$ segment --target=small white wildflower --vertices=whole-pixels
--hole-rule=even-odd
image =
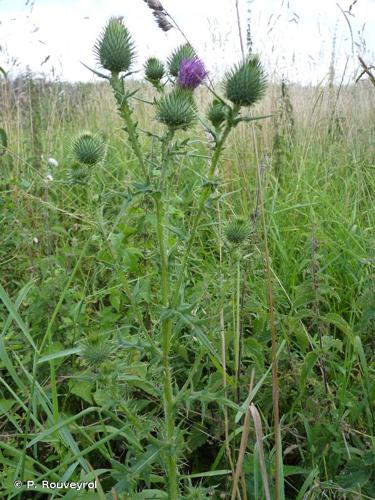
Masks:
[[[38,238],[36,237],[33,238],[33,243],[38,244],[39,242]]]
[[[51,157],[50,156],[47,160],[47,164],[53,167],[58,167],[58,162],[55,158]]]
[[[47,174],[46,177],[46,179],[44,180],[48,181],[46,182],[53,181],[53,176],[51,174]]]

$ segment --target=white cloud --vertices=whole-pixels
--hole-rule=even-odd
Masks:
[[[23,0],[0,0],[0,39],[5,40],[8,55],[17,58],[20,67],[30,66],[34,71],[50,71],[52,67],[64,78],[75,80],[86,80],[93,77],[80,63],[95,64],[92,46],[106,19],[112,15],[123,15],[137,43],[139,66],[149,54],[164,58],[183,38],[175,29],[166,34],[157,28],[150,11],[142,0],[36,0],[32,13]],[[351,58],[351,71],[357,64],[356,59],[352,57],[350,32],[346,21],[336,4],[336,0],[316,0],[312,2],[305,0],[240,0],[243,31],[245,31],[248,3],[251,7],[252,35],[255,49],[260,52],[269,72],[304,81],[319,81],[327,73],[331,56],[333,39],[336,35],[337,68],[339,76],[343,69],[347,58]],[[241,57],[233,0],[164,0],[163,4],[174,17],[207,63],[213,75]],[[363,24],[375,18],[375,0],[358,0],[353,9],[356,18],[350,18],[355,42],[360,40],[359,32]],[[371,25],[365,25],[364,34],[370,54],[375,49],[375,31]],[[0,66],[10,66],[11,62],[4,52],[0,53]],[[342,0],[342,7],[347,9],[350,4],[349,0]],[[44,65],[40,65],[48,55],[50,60]]]

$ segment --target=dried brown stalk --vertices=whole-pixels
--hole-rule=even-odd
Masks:
[[[358,56],[358,58],[363,69],[363,70],[359,76],[356,80],[357,83],[360,80],[364,74],[367,74],[372,84],[375,86],[375,77],[372,71],[373,67],[369,67],[365,62],[361,56]]]

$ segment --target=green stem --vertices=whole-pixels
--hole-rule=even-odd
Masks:
[[[236,265],[237,269],[236,278],[236,302],[235,331],[234,345],[235,363],[235,375],[237,395],[237,399],[239,399],[239,389],[240,367],[240,271],[240,257],[238,253],[236,256]]]
[[[161,319],[162,362],[163,364],[163,399],[164,407],[166,439],[168,443],[169,449],[167,456],[166,464],[168,480],[168,491],[170,500],[178,499],[179,495],[178,488],[178,474],[176,454],[175,429],[175,403],[173,394],[173,390],[171,370],[169,360],[171,345],[171,331],[168,326],[169,324],[169,319]],[[165,232],[165,212],[163,200],[165,193],[165,188],[164,184],[167,173],[168,162],[170,155],[169,145],[173,137],[173,131],[169,130],[163,140],[160,191],[154,194],[156,211],[157,225],[157,233],[159,245],[161,273],[161,285],[162,305],[164,309],[169,307],[170,288],[169,275],[169,268],[166,237]]]
[[[164,403],[165,419],[167,439],[171,446],[167,461],[169,500],[177,499],[179,494],[178,489],[177,464],[175,450],[176,449],[174,432],[175,424],[174,420],[175,402],[173,398],[173,392],[170,367],[169,362],[169,356],[173,325],[173,319],[169,318],[161,322],[162,345],[163,355],[164,387]],[[173,297],[171,297],[171,303],[170,307],[175,308],[178,302],[180,290],[185,270],[201,216],[204,208],[205,203],[211,191],[210,185],[204,187],[201,193],[195,218],[181,266]],[[168,306],[169,287],[168,274],[168,263],[165,259],[164,239],[163,226],[163,211],[159,201],[156,202],[158,225],[158,233],[162,266],[161,275],[162,275],[162,296],[166,303],[162,305]],[[212,181],[225,141],[232,127],[228,126],[225,130],[215,149],[208,174],[208,183]],[[168,292],[163,291],[168,285]]]
[[[172,337],[173,319],[169,318],[162,321],[161,329],[163,342],[164,393],[165,421],[166,425],[168,441],[172,443],[171,453],[168,457],[168,476],[169,498],[172,499],[178,498],[177,465],[176,461],[174,441],[174,404],[172,390],[172,385],[169,361],[170,342]],[[185,270],[198,226],[204,207],[206,201],[211,191],[211,187],[209,185],[203,188],[199,199],[198,208],[183,259],[173,297],[171,297],[171,308],[175,308],[178,303],[179,295]],[[228,125],[224,131],[222,137],[217,143],[211,162],[210,168],[208,174],[208,182],[212,181],[225,141],[232,127]],[[162,224],[158,231],[160,231],[159,242],[163,241]],[[160,213],[157,219],[161,221],[162,217],[162,213]],[[164,281],[162,268],[162,283]],[[160,249],[161,256],[163,251]]]
[[[194,219],[193,224],[178,275],[172,306],[172,307],[176,307],[179,299],[180,292],[185,270],[189,259],[190,253],[204,208],[206,202],[211,192],[211,187],[209,183],[213,180],[216,168],[226,140],[232,127],[228,124],[217,143],[212,157],[207,179],[208,184],[203,189],[200,196],[198,204],[197,212]]]
[[[146,179],[148,178],[148,175],[141,146],[139,142],[137,130],[137,125],[132,118],[132,111],[129,105],[128,98],[125,93],[124,84],[123,80],[118,77],[118,74],[112,74],[110,81],[118,106],[118,111],[126,126],[125,129],[128,135],[130,144],[137,159],[141,169]]]
[[[174,418],[174,409],[175,403],[173,397],[173,392],[169,360],[169,354],[172,334],[173,322],[172,317],[162,321],[161,328],[163,356],[164,384],[164,402],[167,439],[171,446],[171,451],[167,458],[169,500],[177,499],[179,494],[178,489],[177,466],[175,451]],[[228,124],[217,143],[212,157],[207,179],[207,185],[203,189],[199,199],[197,212],[194,219],[192,228],[179,272],[170,307],[175,308],[178,303],[180,291],[185,271],[197,230],[206,201],[210,194],[211,190],[210,182],[212,181],[226,140],[232,128],[232,124]],[[163,271],[163,262],[166,251],[161,247],[164,241],[163,226],[163,211],[159,200],[156,205],[157,210],[158,228],[158,233],[162,265],[162,296],[165,298],[168,307],[169,288],[168,271],[168,261],[165,262],[165,268]],[[166,287],[168,282],[168,291],[165,295],[163,291],[163,287]],[[162,180],[165,173],[166,172],[162,172]]]
[[[169,499],[174,500],[178,498],[177,462],[175,448],[175,430],[174,407],[173,390],[171,372],[169,363],[170,345],[170,336],[167,328],[167,324],[166,320],[161,320],[161,327],[163,368],[163,394],[166,432],[166,436],[170,449],[167,460],[167,467]],[[146,167],[141,147],[139,143],[137,131],[137,125],[132,118],[132,112],[128,102],[128,97],[125,93],[124,84],[117,74],[113,73],[110,81],[118,106],[119,113],[125,124],[130,143],[146,180],[149,178]],[[165,220],[164,206],[162,199],[162,192],[159,192],[154,195],[156,209],[157,223],[157,232],[159,243],[161,271],[161,282],[162,304],[165,309],[169,304],[169,273],[167,249],[166,241],[164,232]],[[159,188],[163,190],[169,156],[169,144],[173,137],[173,131],[168,131],[163,141],[161,182]]]

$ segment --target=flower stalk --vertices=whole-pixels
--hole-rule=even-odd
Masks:
[[[241,331],[240,316],[240,299],[241,295],[240,288],[241,278],[240,255],[239,251],[237,251],[235,256],[236,260],[236,276],[235,297],[235,301],[234,342],[234,363],[235,381],[235,385],[237,393],[237,402],[239,402],[240,374],[241,359],[240,354],[241,351],[240,346]]]
[[[215,148],[211,160],[206,183],[201,192],[200,198],[199,198],[197,211],[195,216],[190,234],[180,268],[175,288],[174,300],[173,307],[176,307],[179,297],[185,271],[189,258],[191,250],[196,234],[205,204],[211,192],[212,184],[222,151],[229,134],[233,127],[233,123],[230,120],[220,136],[216,140]],[[239,113],[239,107],[235,107],[232,114],[235,116]]]
[[[132,110],[128,102],[131,94],[125,92],[124,82],[123,78],[120,78],[118,73],[112,73],[110,80],[109,79],[117,104],[119,113],[125,124],[125,128],[124,128],[128,135],[130,144],[137,159],[140,167],[145,178],[148,178],[148,173],[145,164],[143,153],[139,141],[137,130],[137,126],[132,117]]]
[[[166,464],[168,479],[168,491],[170,499],[177,499],[179,494],[178,491],[178,474],[176,450],[175,427],[175,402],[173,394],[172,376],[170,364],[169,360],[171,347],[171,336],[169,326],[169,320],[162,317],[160,323],[162,350],[163,378],[163,399],[166,439],[168,443],[169,451],[167,455]],[[174,135],[174,130],[169,127],[162,141],[161,170],[160,189],[154,193],[157,225],[157,234],[159,245],[161,277],[161,290],[162,306],[165,311],[169,307],[170,297],[170,284],[167,237],[165,231],[167,216],[165,209],[165,180],[167,176],[170,153],[171,142]]]

